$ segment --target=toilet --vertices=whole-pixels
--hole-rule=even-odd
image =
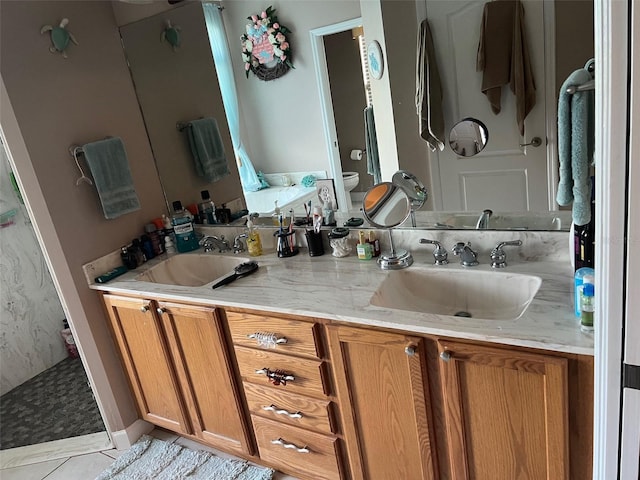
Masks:
[[[352,208],[351,197],[350,192],[358,185],[359,181],[359,172],[342,172],[344,186],[346,194],[347,203],[347,207],[350,211]]]

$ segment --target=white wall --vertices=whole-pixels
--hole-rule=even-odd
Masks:
[[[310,30],[360,16],[360,0],[343,0],[331,2],[315,0],[280,0],[272,3],[279,21],[293,32],[290,36],[294,69],[278,79],[267,82],[259,80],[252,73],[247,80],[240,52],[240,35],[245,32],[246,18],[252,14],[260,12],[270,4],[253,0],[241,1],[224,1],[223,16],[233,60],[240,108],[244,117],[244,140],[256,169],[267,173],[293,171],[330,170],[320,110],[320,100],[315,75],[309,34]]]
[[[64,313],[25,207],[20,202],[11,184],[8,163],[4,147],[0,144],[0,214],[14,209],[18,212],[14,219],[14,224],[0,229],[0,332],[0,396],[66,358],[66,351],[59,333],[63,326]]]

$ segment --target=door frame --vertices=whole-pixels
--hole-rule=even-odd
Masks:
[[[594,479],[617,479],[619,471],[621,375],[622,342],[624,310],[624,273],[625,247],[624,236],[626,221],[626,171],[628,159],[627,144],[627,117],[629,107],[627,101],[627,87],[628,45],[628,0],[594,0],[595,21],[596,101],[596,124],[603,127],[596,129],[596,170],[596,254],[595,263],[604,267],[596,269],[596,319],[599,323],[595,330],[594,439]]]
[[[310,37],[313,61],[315,67],[316,77],[319,92],[323,127],[331,176],[334,180],[335,190],[338,207],[338,211],[347,212],[346,206],[348,205],[342,174],[342,168],[334,114],[326,55],[323,36],[343,32],[363,25],[362,16],[353,19],[310,30]]]
[[[640,113],[640,62],[637,58],[637,43],[640,38],[640,8],[632,3],[630,15],[630,72],[631,76],[629,106],[630,111],[629,116],[629,139],[628,198],[627,211],[640,204],[640,122],[634,120]],[[623,363],[640,368],[640,351],[634,347],[640,344],[640,317],[637,312],[640,307],[640,299],[633,295],[632,286],[635,282],[633,277],[640,267],[640,259],[635,255],[630,254],[640,243],[640,221],[637,216],[628,215],[627,237],[626,280],[625,326],[623,344]],[[640,390],[624,387],[622,395],[620,478],[640,478]]]

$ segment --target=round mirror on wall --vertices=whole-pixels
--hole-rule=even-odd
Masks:
[[[469,117],[460,121],[451,129],[449,137],[449,144],[453,151],[460,156],[467,157],[471,157],[479,153],[484,149],[488,142],[489,134],[488,129],[485,124],[479,120]]]

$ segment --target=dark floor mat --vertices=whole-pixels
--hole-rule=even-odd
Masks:
[[[80,359],[67,358],[0,397],[0,449],[7,449],[105,431],[105,428]]]

